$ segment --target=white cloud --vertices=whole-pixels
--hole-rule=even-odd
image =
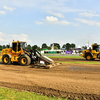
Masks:
[[[8,6],[3,6],[4,9],[9,10],[10,10],[11,13],[13,11],[17,8],[6,7]]]
[[[51,22],[57,22],[58,20],[58,18],[51,16],[47,16],[46,19],[46,21]]]
[[[100,26],[100,22],[94,21],[84,19],[80,19],[76,18],[74,19],[82,23],[84,23],[89,25],[93,25]]]
[[[78,24],[70,22],[66,21],[68,20],[63,20],[59,21],[57,17],[50,16],[46,16],[46,20],[45,18],[44,22],[42,22],[36,21],[35,23],[40,25],[41,24],[45,23],[50,24],[63,25],[72,25],[77,26]]]
[[[6,14],[6,12],[2,11],[0,11],[0,14]]]
[[[66,20],[59,21],[58,18],[51,16],[47,16],[46,19],[46,23],[52,24],[65,25],[71,25],[69,24],[76,25],[73,23],[69,22]]]
[[[75,20],[80,21],[82,23],[83,23],[90,25],[94,25],[96,21],[92,21],[84,19],[80,19],[76,18]]]
[[[28,35],[24,34],[16,35],[8,35],[4,33],[0,32],[0,43],[5,44],[6,44],[13,41],[13,39],[16,40],[29,42],[30,44],[31,41],[31,39],[30,41]]]
[[[100,26],[100,22],[96,22],[95,25]]]
[[[11,39],[17,40],[29,42],[30,42],[32,41],[28,39],[28,35],[24,34],[19,34],[21,35],[8,35],[8,37],[13,38]]]
[[[97,16],[100,16],[100,15],[95,13],[96,12],[92,13],[89,13],[85,12],[83,13],[79,13],[80,16],[90,17],[90,18],[95,16],[99,17]]]
[[[61,20],[63,21],[59,21],[58,24],[67,25],[72,24],[74,23],[69,22],[66,20]]]
[[[80,8],[77,9],[77,7],[72,7],[74,6],[70,7],[71,6],[69,5],[74,5],[73,1],[75,0],[0,0],[0,4],[1,6],[5,5],[19,7],[21,8],[26,7],[24,8],[28,7],[27,8],[31,7],[32,8],[36,8],[42,10],[47,10],[45,11],[50,10],[54,11],[67,12],[75,12],[86,11],[88,11]],[[70,4],[69,3],[69,2],[73,2]]]
[[[43,22],[36,21],[35,23],[39,25],[43,24]]]
[[[61,13],[55,13],[51,11],[47,11],[48,13],[56,16],[61,18],[65,18],[64,17]]]

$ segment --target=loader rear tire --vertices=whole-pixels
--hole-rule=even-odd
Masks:
[[[4,55],[2,58],[3,63],[6,64],[11,64],[11,59],[8,55]]]
[[[86,56],[86,60],[92,60],[92,56],[90,54]]]
[[[19,62],[20,65],[25,66],[29,65],[31,62],[31,60],[29,56],[25,55],[24,55],[20,57]]]

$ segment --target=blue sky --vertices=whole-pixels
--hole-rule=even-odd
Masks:
[[[79,45],[81,46],[87,44],[88,40],[90,45],[93,43],[97,43],[100,44],[100,1],[98,0],[0,0],[0,43],[1,45],[11,43],[13,39],[18,40],[26,41],[28,43],[26,44],[37,45],[41,47],[42,43],[46,43],[48,46],[52,43],[59,43],[61,46],[66,43],[75,43],[78,47]]]

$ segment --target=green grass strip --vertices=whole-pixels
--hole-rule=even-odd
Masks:
[[[84,57],[78,56],[47,56],[50,58],[82,58]]]
[[[79,64],[100,64],[100,62],[90,62],[92,61],[88,62],[71,62],[59,61],[54,61],[57,62],[62,63],[66,63]]]
[[[36,93],[32,92],[25,91],[21,92],[17,91],[14,89],[0,88],[0,100],[66,100],[68,99],[58,98],[54,97],[56,96],[53,97],[49,97],[38,94],[38,96]]]

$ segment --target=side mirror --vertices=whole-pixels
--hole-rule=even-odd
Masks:
[[[27,47],[27,43],[25,43],[25,49]]]

